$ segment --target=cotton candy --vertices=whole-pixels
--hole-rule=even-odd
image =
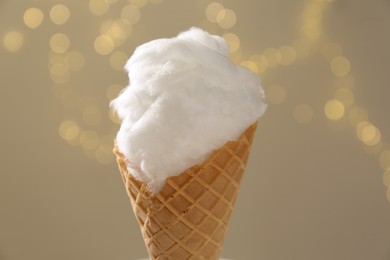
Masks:
[[[125,66],[131,82],[110,105],[121,119],[121,126],[116,137],[117,148],[126,156],[128,170],[137,179],[147,184],[149,189],[153,193],[160,191],[168,177],[177,175],[190,167],[201,163],[209,157],[213,150],[220,148],[228,141],[235,140],[252,124],[256,122],[266,109],[263,90],[257,75],[244,67],[235,65],[228,59],[228,45],[222,37],[212,35],[198,28],[192,28],[173,38],[153,40],[138,47]]]

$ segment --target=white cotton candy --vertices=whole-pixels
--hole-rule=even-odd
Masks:
[[[228,58],[228,46],[224,39],[197,28],[192,28],[174,38],[154,40],[138,47],[125,66],[129,73],[130,83],[110,105],[117,112],[122,123],[116,138],[117,146],[127,159],[129,172],[137,179],[147,183],[151,192],[156,193],[161,189],[168,177],[177,175],[189,168],[206,160],[213,150],[220,148],[228,141],[235,140],[264,113],[266,106],[263,99],[264,95],[257,75],[243,67],[234,65]]]

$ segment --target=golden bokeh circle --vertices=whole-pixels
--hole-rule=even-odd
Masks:
[[[234,11],[230,9],[223,9],[219,11],[216,18],[216,21],[219,26],[224,29],[229,29],[235,26],[237,19],[236,15]]]
[[[357,126],[356,131],[358,139],[362,141],[365,144],[369,146],[373,146],[378,144],[381,140],[381,131],[370,122],[366,121],[361,121]]]
[[[18,31],[9,31],[4,35],[3,42],[4,47],[7,51],[15,53],[19,51],[22,47],[24,42],[24,37],[22,33]]]
[[[218,14],[223,10],[224,10],[224,6],[220,3],[216,2],[212,2],[207,6],[205,11],[206,17],[210,22],[216,23],[217,21]]]
[[[332,71],[336,76],[341,77],[346,75],[350,72],[351,68],[351,66],[350,62],[347,58],[342,56],[338,56],[338,57],[333,58],[331,62],[331,67]]]
[[[44,18],[44,14],[41,9],[33,7],[28,9],[24,12],[23,19],[26,26],[32,29],[38,28],[41,24]]]
[[[229,52],[232,53],[236,52],[240,47],[240,40],[238,36],[236,34],[232,33],[227,33],[223,35],[223,37],[227,42],[229,46]]]
[[[70,45],[70,40],[68,36],[66,34],[62,33],[55,33],[55,34],[51,36],[49,44],[52,51],[58,53],[64,53],[69,49]]]
[[[138,7],[134,5],[127,5],[121,9],[121,20],[130,25],[134,25],[134,24],[138,23],[141,18],[141,13]]]
[[[66,23],[68,20],[71,14],[69,8],[65,5],[61,4],[57,4],[52,7],[49,14],[50,14],[50,18],[53,23],[57,25],[61,25]]]
[[[113,51],[114,47],[114,42],[111,37],[110,37],[106,35],[101,35],[97,37],[94,42],[94,47],[96,52],[101,55],[107,55],[111,53]]]
[[[59,133],[62,138],[67,141],[71,141],[79,137],[80,129],[80,128],[76,122],[71,120],[66,120],[62,122],[61,123],[59,127]]]
[[[345,109],[344,104],[340,101],[336,99],[332,99],[325,103],[324,110],[326,116],[329,120],[333,120],[333,121],[341,119],[344,115],[345,113]]]
[[[98,147],[100,140],[100,138],[97,132],[90,130],[85,130],[80,133],[80,143],[84,150],[94,150]]]

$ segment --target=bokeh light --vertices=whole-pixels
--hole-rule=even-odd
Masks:
[[[336,76],[341,77],[346,75],[350,72],[351,68],[350,61],[346,58],[342,56],[338,56],[338,57],[332,59],[331,63],[331,67],[332,71]]]
[[[322,18],[322,13],[323,11],[320,5],[318,5],[315,1],[311,1],[311,3],[307,5],[304,9],[302,13],[303,26],[309,26],[314,28],[319,26],[320,23]],[[321,1],[316,1],[318,2],[320,2]]]
[[[26,10],[23,16],[23,19],[26,26],[32,29],[34,29],[40,26],[44,18],[44,14],[43,13],[40,9],[34,7]]]
[[[229,52],[232,53],[236,52],[240,47],[240,40],[238,36],[236,34],[232,33],[226,33],[228,34],[224,34],[223,37],[227,42],[229,46]]]
[[[100,140],[98,133],[94,131],[90,130],[85,130],[80,133],[80,143],[84,150],[93,150],[97,148],[99,144]]]
[[[49,64],[65,64],[66,62],[66,55],[53,52],[49,52]]]
[[[50,73],[55,76],[61,76],[67,73],[68,73],[68,68],[66,63],[58,63],[51,65],[49,69]]]
[[[322,33],[321,22],[323,12],[324,4],[322,1],[310,1],[306,6],[303,11],[302,14],[302,25],[301,30],[302,36],[313,42],[317,41],[320,37]]]
[[[70,75],[69,70],[68,64],[67,64],[65,59],[65,55],[63,55],[51,52],[49,56],[49,62],[48,67],[50,75],[51,78],[56,82],[62,82],[62,83],[66,82]],[[63,88],[68,91],[66,93],[70,94],[70,89],[69,89],[65,87]],[[62,98],[63,95],[59,97]],[[60,89],[62,88],[57,88]]]
[[[130,25],[133,25],[139,22],[141,15],[140,11],[138,7],[134,5],[128,5],[124,7],[123,7],[121,11],[121,19],[125,22]]]
[[[97,16],[99,16],[103,15],[108,11],[110,7],[108,3],[104,0],[89,0],[89,9],[91,13]]]
[[[114,43],[111,37],[110,37],[106,35],[100,35],[95,39],[94,46],[96,52],[102,55],[106,55],[112,52],[114,48]]]
[[[345,108],[342,102],[336,99],[331,99],[333,100],[330,100],[325,104],[324,111],[327,118],[331,120],[337,120],[341,119],[344,115],[345,111]]]
[[[59,127],[59,133],[62,138],[67,141],[71,141],[79,137],[80,129],[77,123],[73,121],[69,120],[66,120],[62,122]]]
[[[58,84],[62,84],[68,82],[70,78],[70,74],[68,70],[67,70],[60,74],[56,74],[50,73],[50,77],[52,81]],[[68,102],[70,99],[71,98],[67,98],[66,101]],[[68,106],[66,107],[70,108],[72,107]],[[63,104],[65,104],[64,101]]]
[[[19,51],[22,47],[24,42],[24,38],[23,34],[18,31],[11,31],[7,33],[6,33],[3,39],[3,43],[4,47],[7,51],[12,52],[14,53]]]
[[[362,140],[363,138],[363,131],[366,127],[370,127],[373,125],[369,122],[367,121],[363,121],[359,123],[356,128],[356,133],[359,140]]]
[[[282,87],[278,85],[273,85],[265,89],[265,95],[266,99],[270,104],[274,104],[277,105],[282,103],[286,100],[287,94],[286,90]]]
[[[233,27],[236,23],[237,19],[236,15],[234,11],[230,9],[222,9],[218,14],[216,19],[217,23],[221,28],[225,29],[229,29]]]
[[[266,72],[268,68],[268,62],[264,55],[260,54],[254,54],[256,55],[252,55],[250,58],[251,61],[255,62],[256,66],[257,66],[257,70],[259,74],[262,74]]]
[[[360,140],[367,145],[373,146],[379,143],[381,139],[381,135],[380,130],[371,123],[367,121],[363,121],[357,125],[357,135],[359,139]]]
[[[52,7],[50,11],[50,18],[53,23],[57,25],[61,25],[66,23],[68,20],[70,16],[70,11],[67,6],[66,6],[62,4],[57,4]]]
[[[55,33],[50,39],[50,47],[53,52],[60,53],[65,53],[69,48],[70,44],[70,40],[66,34],[62,33]]]
[[[300,104],[296,106],[293,111],[293,116],[296,121],[303,124],[307,124],[307,123],[311,122],[314,116],[314,111],[312,107],[306,104]]]
[[[216,23],[217,21],[218,14],[223,10],[224,10],[224,6],[221,4],[217,2],[213,2],[209,4],[206,9],[205,12],[207,19],[211,22]]]
[[[252,61],[248,60],[245,60],[243,61],[239,64],[247,68],[253,72],[256,73],[258,73],[258,71],[256,63]]]
[[[132,25],[127,24],[125,21],[121,20],[111,21],[112,20],[108,20],[104,22],[103,22],[100,28],[101,35],[102,35],[107,37],[111,39],[108,41],[112,41],[113,45],[114,48],[119,46],[124,43],[124,41],[127,37],[131,35],[133,29]]]
[[[317,41],[319,38],[321,34],[319,23],[312,23],[315,21],[306,21],[308,22],[304,23],[301,29],[302,33],[303,36],[309,40],[313,42]]]

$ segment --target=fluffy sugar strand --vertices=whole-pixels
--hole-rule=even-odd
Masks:
[[[153,40],[138,47],[125,66],[131,82],[111,104],[121,120],[121,126],[116,138],[117,146],[127,159],[129,172],[137,179],[147,183],[151,192],[156,193],[161,189],[168,177],[177,175],[192,166],[204,162],[212,151],[221,147],[228,141],[235,140],[252,124],[258,120],[265,110],[264,95],[257,75],[243,67],[234,65],[228,58],[228,46],[223,38],[208,33],[198,28],[192,28],[173,38]]]

